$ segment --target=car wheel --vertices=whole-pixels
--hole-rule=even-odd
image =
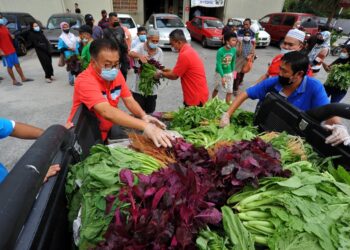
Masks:
[[[18,46],[17,51],[18,49],[17,53],[19,56],[23,56],[27,54],[27,49],[25,44],[24,41],[20,40],[18,40]]]
[[[208,46],[207,38],[203,37],[201,43],[203,48],[209,47]]]

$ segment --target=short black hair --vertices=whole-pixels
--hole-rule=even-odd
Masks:
[[[252,22],[250,18],[246,18],[244,21],[244,22],[248,21],[251,26],[251,24]]]
[[[300,71],[303,71],[305,76],[309,69],[309,61],[308,56],[298,51],[293,51],[283,55],[283,56],[281,59],[282,61],[291,65],[291,68],[294,74]]]
[[[145,27],[144,26],[140,26],[139,28],[138,26],[137,33],[139,33],[143,31],[147,31]]]
[[[103,38],[101,39],[97,39],[92,42],[89,49],[91,57],[96,59],[97,58],[100,51],[105,50],[118,51],[119,55],[120,54],[120,50],[118,44],[112,40]]]
[[[230,40],[232,38],[237,38],[237,37],[236,33],[232,32],[226,32],[224,35],[224,41],[226,42]]]
[[[114,17],[118,17],[118,14],[115,12],[110,12],[109,14],[109,18]]]
[[[169,35],[169,38],[172,40],[177,41],[181,41],[186,43],[187,41],[185,36],[183,30],[179,29],[177,29],[173,30]]]
[[[84,33],[89,33],[91,36],[93,32],[92,33],[92,29],[91,26],[84,24],[86,25],[82,25],[79,29],[79,34]]]
[[[101,14],[107,14],[107,11],[105,10],[101,10]]]

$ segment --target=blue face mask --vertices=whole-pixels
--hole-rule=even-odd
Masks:
[[[34,27],[33,26],[33,30],[37,32],[41,31],[40,30],[40,27],[38,26]]]
[[[100,76],[105,80],[108,81],[113,81],[115,79],[118,74],[119,70],[116,68],[109,69],[103,68],[102,68]]]
[[[0,25],[4,25],[5,22],[3,18],[1,18],[0,21]]]
[[[146,35],[139,35],[139,39],[141,42],[145,42],[147,37]]]
[[[149,47],[152,49],[156,49],[158,46],[158,44],[155,44],[151,42],[149,42]]]

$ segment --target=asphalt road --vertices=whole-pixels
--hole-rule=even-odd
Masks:
[[[69,114],[72,100],[73,87],[68,84],[68,78],[66,70],[57,66],[58,61],[58,57],[54,57],[53,62],[56,80],[50,84],[45,82],[43,71],[34,50],[30,50],[26,56],[20,58],[22,68],[26,76],[35,80],[27,83],[20,87],[13,86],[5,68],[0,67],[0,76],[6,78],[0,82],[0,117],[4,117],[43,128],[47,128],[53,124],[64,124]],[[159,90],[156,111],[166,111],[175,110],[182,105],[182,93],[179,79],[176,81],[164,81]],[[14,138],[7,138],[0,141],[0,161],[10,169],[30,146],[34,141],[27,141]],[[256,81],[262,74],[266,72],[267,66],[273,57],[278,54],[279,50],[275,47],[257,49],[258,58],[255,62],[252,70],[245,78],[243,89],[250,86],[252,82]],[[211,93],[214,86],[214,78],[216,49],[203,49],[198,42],[192,42],[192,46],[196,49],[204,61],[209,88]],[[167,50],[164,53],[164,63],[167,68],[171,68],[175,65],[177,58],[177,54]],[[253,111],[257,102],[249,100],[241,107],[247,110]],[[322,70],[316,77],[323,82],[326,78],[326,73]],[[128,85],[135,79],[131,70],[128,76]],[[345,97],[344,102],[350,103],[350,93]],[[326,61],[331,62],[336,58],[329,56]],[[223,94],[218,95],[223,98]]]

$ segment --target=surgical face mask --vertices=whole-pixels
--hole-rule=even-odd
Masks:
[[[251,38],[248,36],[244,36],[243,39],[245,42],[249,42]]]
[[[228,22],[229,27],[230,26],[233,26],[233,22]]]
[[[113,24],[113,27],[117,27],[121,24],[120,23],[119,21],[115,21]]]
[[[70,29],[63,29],[63,32],[67,34],[69,33]]]
[[[100,76],[105,80],[108,81],[113,81],[116,77],[118,74],[118,70],[119,69],[115,68],[110,69],[102,68]]]
[[[340,53],[340,54],[339,58],[342,59],[348,59],[349,58],[349,54],[344,52]]]
[[[293,83],[290,78],[279,76],[279,83],[280,83],[282,87],[286,87],[292,85]]]
[[[139,35],[139,39],[141,42],[145,42],[147,38],[147,36],[143,34],[144,35]]]
[[[294,51],[296,50],[289,50],[281,48],[281,54],[286,54],[290,52]]]
[[[2,17],[0,20],[0,25],[4,25],[5,23],[5,21]]]
[[[151,42],[148,43],[148,44],[151,49],[156,49],[158,46],[159,45]]]
[[[40,27],[39,26],[35,26],[34,28],[33,26],[33,30],[37,32],[41,31],[40,30]]]
[[[88,39],[87,38],[83,38],[82,41],[83,43],[87,43],[88,41]]]

